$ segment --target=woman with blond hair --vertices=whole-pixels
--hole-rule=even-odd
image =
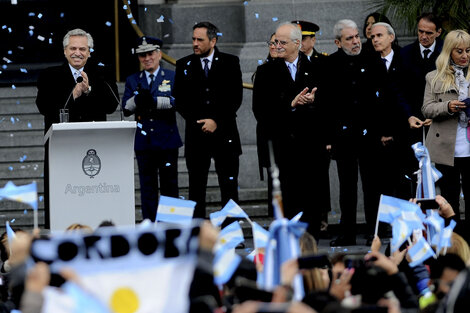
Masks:
[[[436,168],[444,175],[438,182],[443,197],[447,199],[456,212],[458,222],[460,218],[459,209],[461,189],[464,195],[470,195],[470,144],[469,137],[470,131],[468,127],[470,119],[467,113],[470,109],[466,110],[465,100],[469,98],[470,75],[468,68],[470,56],[470,36],[465,30],[453,30],[447,34],[442,50],[436,61],[436,69],[426,75],[426,84],[422,112],[425,117],[432,119],[432,124],[426,138],[426,145],[429,151],[432,162],[436,162]],[[470,225],[470,200],[465,202],[465,214],[469,211],[469,215],[465,217],[464,228],[467,233],[463,236],[468,242],[468,232]]]

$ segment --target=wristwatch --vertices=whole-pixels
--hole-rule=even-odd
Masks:
[[[88,88],[84,93],[87,95],[91,92],[92,88],[91,86],[88,86]]]

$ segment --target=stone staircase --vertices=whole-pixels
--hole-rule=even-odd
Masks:
[[[35,180],[38,184],[38,191],[40,199],[39,206],[39,223],[42,228],[44,224],[43,181],[43,170],[44,148],[43,144],[44,124],[43,117],[38,113],[35,103],[36,87],[19,87],[15,89],[9,88],[0,88],[0,140],[2,144],[0,148],[0,187],[4,186],[8,181],[12,181],[17,185],[28,184]],[[255,187],[241,187],[239,191],[239,204],[251,218],[260,224],[268,226],[271,220],[267,213],[267,189],[255,185]],[[31,208],[27,205],[3,199],[0,203],[0,230],[4,229],[5,221],[9,221],[13,227],[28,229],[33,228],[33,213]],[[216,173],[213,165],[209,174],[207,195],[208,213],[219,210],[224,206],[221,202]],[[179,176],[180,196],[187,198],[188,192],[188,175],[183,155],[183,149],[180,149],[180,157],[178,162]],[[137,165],[135,161],[135,206],[136,222],[142,221],[140,206],[140,189]],[[121,114],[117,111],[108,116],[108,120],[119,120]],[[245,222],[246,236],[251,236],[251,230]],[[125,86],[118,84],[121,95]],[[183,125],[180,119],[178,124]]]

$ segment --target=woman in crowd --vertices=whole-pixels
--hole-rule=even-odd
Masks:
[[[464,195],[470,195],[470,149],[470,145],[468,129],[469,119],[464,101],[469,97],[470,76],[468,70],[470,51],[470,36],[465,30],[455,30],[448,33],[445,39],[442,51],[436,61],[436,70],[427,74],[423,106],[422,111],[425,117],[433,120],[432,124],[426,138],[426,145],[429,151],[432,162],[436,162],[436,167],[444,176],[437,182],[440,187],[442,196],[449,202],[456,212],[456,221],[460,220],[459,209],[461,189]],[[470,208],[470,201],[465,202],[465,216],[463,237],[468,241],[468,232],[470,224],[470,214],[466,215]]]

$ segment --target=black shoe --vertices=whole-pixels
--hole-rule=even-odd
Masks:
[[[350,237],[343,236],[339,236],[337,239],[330,241],[330,246],[332,247],[341,246],[345,246],[356,245],[356,240],[355,236],[348,236]]]

